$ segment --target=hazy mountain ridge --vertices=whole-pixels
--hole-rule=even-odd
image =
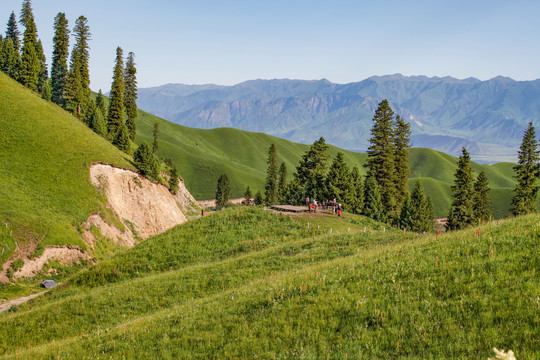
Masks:
[[[470,78],[461,80],[450,77],[403,76],[397,74],[384,76],[374,76],[359,82],[344,84],[334,84],[325,79],[312,81],[280,79],[270,80],[251,80],[233,86],[168,84],[160,87],[139,89],[138,107],[180,124],[198,128],[231,127],[246,130],[263,132],[297,142],[310,143],[319,136],[324,136],[331,143],[342,148],[358,150],[366,149],[374,111],[381,100],[387,98],[395,112],[410,122],[414,137],[414,146],[432,148],[454,154],[463,146],[467,146],[474,156],[495,160],[495,156],[514,156],[527,123],[531,120],[536,125],[540,115],[540,80],[528,81],[517,81],[501,76],[486,81]]]

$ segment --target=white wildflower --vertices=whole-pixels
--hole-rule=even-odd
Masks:
[[[496,357],[494,358],[490,358],[487,360],[516,360],[514,353],[511,349],[507,352],[506,352],[503,350],[499,350],[495,348],[493,348],[494,353],[495,351]]]

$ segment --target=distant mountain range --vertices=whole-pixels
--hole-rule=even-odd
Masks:
[[[456,155],[464,145],[478,162],[514,161],[526,125],[531,120],[537,127],[540,117],[540,80],[528,81],[516,81],[509,78],[499,77],[484,81],[473,78],[461,80],[450,77],[403,76],[396,74],[385,76],[375,76],[359,82],[344,84],[334,84],[325,79],[316,81],[280,79],[247,81],[233,86],[169,84],[157,87],[139,89],[138,107],[146,111],[182,125],[203,129],[226,127],[265,133],[302,143],[311,143],[320,136],[324,136],[328,143],[350,150],[363,151],[367,149],[373,114],[379,102],[386,97],[394,111],[411,123],[413,147],[427,147]]]

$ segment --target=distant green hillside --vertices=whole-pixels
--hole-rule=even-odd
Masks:
[[[536,214],[446,234],[425,236],[386,229],[362,217],[347,214],[343,217],[306,215],[289,217],[253,208],[234,208],[206,216],[158,235],[74,277],[71,281],[11,313],[0,314],[0,359],[32,358],[227,359],[317,359],[486,359],[493,356],[492,348],[513,349],[518,359],[540,358],[538,295],[540,290],[538,224],[540,217]]]
[[[263,190],[267,165],[267,153],[271,144],[275,143],[280,163],[285,162],[290,178],[302,156],[309,146],[295,143],[268,135],[227,128],[222,128],[207,130],[190,128],[175,124],[139,110],[137,137],[137,143],[143,141],[152,142],[153,123],[158,121],[160,128],[158,155],[163,158],[171,158],[178,166],[188,188],[197,199],[209,199],[214,198],[217,180],[221,173],[227,173],[231,181],[234,197],[241,197],[248,184],[254,191]],[[422,180],[427,191],[433,197],[435,214],[439,218],[447,215],[451,199],[450,187],[453,182],[458,158],[431,149],[415,148],[411,151],[410,165],[412,172],[409,184],[411,190],[417,177]],[[493,165],[472,164],[477,176],[481,170],[485,171],[490,182],[493,205],[492,210],[494,217],[499,218],[506,216],[510,207],[510,201],[515,182],[511,163],[501,163]],[[331,145],[330,152],[334,157],[339,150],[345,154],[345,160],[350,166],[359,165],[362,173],[365,173],[363,166],[367,154],[345,151]]]
[[[106,198],[93,187],[89,180],[89,166],[95,162],[103,162],[125,167],[131,167],[126,155],[89,129],[81,122],[56,105],[46,101],[0,72],[0,219],[2,227],[8,226],[9,234],[0,233],[0,265],[14,252],[16,241],[20,247],[28,247],[27,240],[32,239],[40,244],[38,250],[48,244],[76,244],[85,249],[76,227],[86,220],[89,214],[101,211],[106,215]]]

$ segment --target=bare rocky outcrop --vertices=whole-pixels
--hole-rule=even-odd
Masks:
[[[182,184],[178,194],[174,197],[165,186],[156,183],[131,170],[123,169],[104,164],[93,164],[90,169],[90,179],[93,185],[102,189],[106,195],[111,208],[125,224],[128,229],[132,227],[138,237],[144,239],[165,231],[177,225],[187,222],[187,218],[180,207],[179,202],[184,206],[191,202],[192,197]],[[125,245],[130,246],[134,245],[133,234],[129,234],[119,237],[117,232],[103,225],[103,221],[93,215],[88,219],[87,224],[93,225],[99,228],[104,235],[113,239],[119,238]]]

